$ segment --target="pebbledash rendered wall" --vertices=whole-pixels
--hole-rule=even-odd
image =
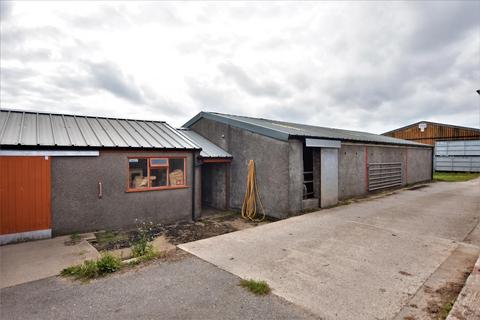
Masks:
[[[245,192],[246,182],[248,171],[248,163],[251,159],[255,161],[259,191],[266,213],[270,216],[281,218],[286,218],[289,212],[297,212],[301,209],[303,177],[302,142],[296,140],[287,142],[274,139],[204,118],[192,125],[191,129],[200,134],[230,153],[233,157],[230,174],[230,209],[241,209]]]
[[[116,229],[133,227],[136,223],[135,219],[160,223],[166,223],[191,220],[192,206],[192,151],[178,152],[162,152],[101,150],[99,157],[53,157],[51,170],[52,178],[52,230],[55,235],[100,230]],[[135,192],[126,192],[128,180],[128,157],[137,157],[159,156],[175,156],[186,157],[187,187],[176,189]],[[98,182],[102,182],[103,188],[103,196],[99,198]],[[200,184],[196,181],[197,189]]]
[[[253,159],[256,164],[258,186],[261,198],[268,215],[279,218],[285,218],[302,210],[303,188],[303,140],[291,139],[287,142],[267,137],[229,125],[203,118],[191,125],[191,129],[200,134],[227,151],[233,156],[230,179],[231,188],[230,197],[230,207],[234,209],[241,209],[244,194],[249,160]],[[388,145],[374,145],[342,142],[341,147],[338,151],[338,199],[340,200],[369,193],[366,178],[366,163],[379,162],[402,162],[402,185],[431,180],[432,168],[432,149],[428,147],[411,147]],[[320,149],[314,149],[314,163],[320,167]],[[319,196],[320,183],[316,183],[315,196]],[[314,169],[314,176],[321,175],[321,167],[318,171]],[[365,156],[365,150],[368,150],[368,160]],[[320,181],[319,177],[313,178],[316,182]]]
[[[432,180],[432,148],[428,147],[413,147],[386,145],[377,145],[346,143],[342,143],[339,153],[339,199],[341,200],[368,193],[367,166],[368,163],[402,162],[402,185],[405,185],[420,182]]]

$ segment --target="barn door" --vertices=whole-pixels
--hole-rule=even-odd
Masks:
[[[0,235],[5,235],[48,230],[50,233],[51,223],[51,186],[50,157],[24,157],[2,156],[0,162]]]

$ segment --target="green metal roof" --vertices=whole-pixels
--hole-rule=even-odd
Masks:
[[[364,132],[315,126],[274,120],[233,115],[202,111],[183,125],[186,127],[190,127],[200,119],[204,118],[238,127],[255,133],[276,139],[286,141],[290,138],[295,138],[302,137],[327,139],[356,142],[401,145],[431,147],[430,145],[423,144],[401,139]]]

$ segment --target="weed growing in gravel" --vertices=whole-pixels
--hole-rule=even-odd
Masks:
[[[120,259],[109,254],[104,254],[100,259],[96,260],[87,260],[82,264],[69,267],[62,270],[60,274],[64,276],[74,277],[76,279],[81,279],[86,280],[98,277],[106,274],[115,272],[121,268],[121,263]]]
[[[257,295],[265,295],[271,292],[271,289],[268,284],[264,281],[257,281],[255,280],[252,279],[248,280],[241,280],[239,285],[247,289],[251,292]]]

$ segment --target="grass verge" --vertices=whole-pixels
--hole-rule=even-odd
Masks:
[[[433,180],[437,181],[456,182],[466,181],[480,177],[480,173],[458,172],[435,172],[433,176]]]
[[[241,280],[240,282],[240,286],[245,288],[251,292],[257,295],[265,295],[270,293],[271,289],[268,284],[264,281],[258,281],[251,279],[249,280]]]

